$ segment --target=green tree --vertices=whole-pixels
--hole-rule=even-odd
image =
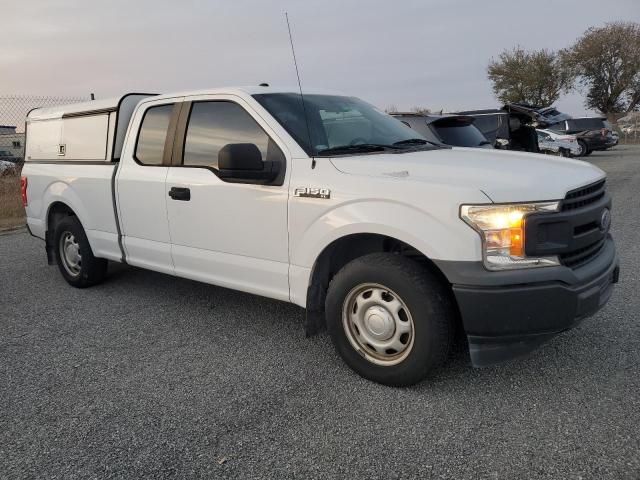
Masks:
[[[640,24],[629,22],[613,22],[601,27],[588,29],[570,48],[562,52],[563,62],[577,79],[579,84],[586,90],[585,106],[595,109],[605,114],[636,111],[640,105]]]
[[[542,106],[547,106],[557,101],[561,94],[566,92],[572,87],[572,80],[570,72],[566,70],[558,54],[552,51],[544,49],[533,51],[527,51],[518,46],[510,50],[506,50],[501,53],[497,60],[492,58],[487,69],[488,78],[492,83],[493,93],[502,103],[525,103]]]

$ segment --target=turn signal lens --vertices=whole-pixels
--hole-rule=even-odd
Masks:
[[[473,228],[481,234],[483,241],[483,253],[486,267],[492,269],[518,268],[525,266],[539,266],[553,264],[557,264],[557,259],[549,257],[539,258],[528,258],[525,254],[525,221],[528,214],[543,211],[555,211],[559,207],[557,202],[502,205],[497,204],[489,205],[462,205],[461,210],[461,218]]]

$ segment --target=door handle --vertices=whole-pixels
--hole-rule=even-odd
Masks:
[[[168,194],[173,200],[186,201],[190,201],[190,189],[181,187],[172,187],[168,193]]]

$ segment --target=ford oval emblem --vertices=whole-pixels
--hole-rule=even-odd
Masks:
[[[611,216],[609,208],[605,208],[602,213],[601,215],[600,224],[600,230],[605,233],[608,232],[609,229],[611,225]]]

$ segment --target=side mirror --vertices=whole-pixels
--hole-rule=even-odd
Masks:
[[[247,143],[239,143],[237,144],[227,144],[219,151],[218,158],[218,171],[221,178],[231,181],[262,180],[266,181],[273,180],[278,172],[276,166],[271,162],[263,162],[261,152],[255,144]]]
[[[263,165],[261,152],[255,144],[247,143],[240,144],[227,144],[219,151],[218,158],[218,168],[221,170],[246,170],[250,171],[263,170]]]

